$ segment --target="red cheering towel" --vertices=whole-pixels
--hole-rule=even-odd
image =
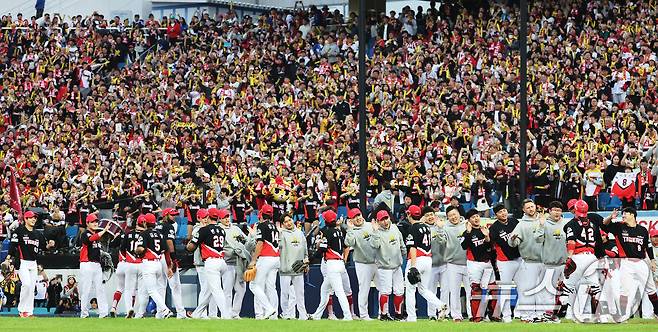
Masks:
[[[615,176],[612,181],[611,195],[622,199],[635,197],[636,189],[636,173],[632,173],[618,172]]]

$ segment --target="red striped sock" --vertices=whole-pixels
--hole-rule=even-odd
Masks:
[[[116,291],[113,296],[112,309],[112,311],[116,311],[117,306],[119,301],[120,301],[122,294],[122,292]]]
[[[401,315],[402,313],[402,305],[404,297],[401,295],[394,295],[394,305],[395,311],[397,315]]]
[[[389,295],[381,294],[380,295],[379,301],[380,303],[380,315],[388,314],[388,303]]]

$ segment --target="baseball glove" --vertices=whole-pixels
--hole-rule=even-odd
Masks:
[[[308,263],[307,263],[302,260],[296,260],[292,265],[292,270],[296,273],[304,273],[308,266]]]
[[[245,282],[250,282],[254,280],[256,275],[256,268],[255,266],[251,268],[246,270],[244,273],[243,277]]]
[[[411,267],[408,272],[407,276],[407,280],[408,280],[410,284],[414,285],[420,282],[421,280],[421,276],[419,271],[415,267]]]
[[[565,278],[568,278],[574,271],[575,273],[576,267],[577,267],[575,262],[570,258],[569,257],[566,261],[565,265],[564,274]]]

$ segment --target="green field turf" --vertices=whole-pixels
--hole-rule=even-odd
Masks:
[[[76,331],[95,332],[119,332],[128,331],[151,332],[182,331],[190,332],[195,331],[248,331],[252,332],[295,331],[323,331],[327,332],[342,331],[364,331],[368,332],[379,331],[439,331],[443,332],[452,331],[503,331],[507,332],[522,331],[568,331],[572,332],[585,331],[658,331],[658,321],[642,320],[634,320],[621,324],[577,324],[569,322],[564,322],[560,324],[530,324],[515,322],[510,324],[494,323],[482,323],[478,324],[470,323],[437,322],[421,320],[415,323],[397,322],[362,322],[358,321],[348,322],[322,320],[324,321],[258,321],[251,319],[234,320],[230,321],[210,320],[181,320],[171,319],[165,320],[145,319],[139,320],[113,319],[43,318],[0,318],[0,330],[5,331],[33,331],[72,332]]]

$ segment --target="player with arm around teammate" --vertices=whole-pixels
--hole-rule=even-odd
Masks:
[[[312,316],[314,320],[320,320],[329,300],[332,290],[333,290],[340,304],[344,316],[343,320],[349,321],[353,319],[350,311],[350,307],[343,285],[343,280],[342,275],[345,271],[344,251],[345,247],[343,234],[336,223],[336,213],[330,209],[321,214],[327,226],[323,231],[322,239],[319,244],[321,253],[326,262],[326,276],[322,284],[320,291],[321,292],[320,303],[314,314]]]
[[[117,238],[119,245],[119,262],[115,274],[117,277],[117,289],[113,297],[113,303],[110,315],[115,317],[118,303],[123,295],[124,305],[126,312],[126,318],[133,318],[135,313],[134,310],[134,301],[136,297],[137,285],[139,279],[141,259],[134,253],[140,233],[144,230],[141,226],[144,222],[144,215],[139,215],[134,228],[128,228]]]
[[[413,205],[408,208],[413,212],[408,214],[411,225],[409,231],[406,242],[408,249],[407,273],[405,295],[407,315],[407,322],[414,322],[417,320],[416,311],[416,290],[429,302],[432,302],[439,310],[438,319],[444,319],[448,311],[448,306],[437,298],[435,293],[429,289],[430,275],[432,266],[431,235],[431,230],[426,224],[420,221],[420,210],[417,206]]]
[[[636,219],[637,213],[634,208],[629,207],[622,210],[622,223],[612,223],[612,218],[605,218],[601,229],[614,235],[621,262],[619,272],[622,280],[619,300],[622,318],[627,318],[637,310],[637,306],[630,307],[634,304],[640,305],[642,294],[646,293],[653,307],[654,315],[658,315],[658,297],[655,284],[652,277],[652,272],[656,270],[656,262],[650,244],[648,229],[638,224]]]
[[[177,257],[174,243],[176,238],[176,223],[174,218],[179,214],[178,210],[171,208],[167,208],[162,211],[162,219],[160,224],[155,228],[162,233],[165,240],[166,248],[161,261],[163,271],[163,275],[167,279],[160,279],[160,285],[162,292],[166,291],[167,284],[171,291],[171,295],[172,301],[176,310],[176,318],[181,319],[187,318],[187,314],[183,305],[179,269],[178,265],[179,261]],[[155,216],[149,212],[148,217]]]
[[[380,296],[379,300],[380,310],[380,320],[392,320],[389,314],[389,300],[391,293],[395,294],[393,300],[396,320],[402,320],[402,305],[404,298],[404,280],[401,266],[406,255],[406,246],[401,234],[397,227],[392,227],[390,218],[387,211],[382,210],[377,213],[377,221],[372,223],[373,233],[369,240],[370,245],[375,249],[375,263],[377,267],[377,274],[378,280],[377,285]]]
[[[162,277],[162,266],[160,262],[161,257],[164,253],[166,244],[161,232],[155,230],[156,222],[154,217],[145,216],[143,226],[145,230],[139,236],[135,253],[142,260],[141,264],[141,274],[142,278],[139,282],[140,286],[138,292],[137,309],[135,314],[135,318],[143,318],[149,298],[150,296],[156,304],[156,319],[167,318],[171,317],[172,313],[166,305],[164,296],[160,291],[160,287],[157,280]]]
[[[222,283],[227,303],[227,308],[230,308],[231,312],[232,318],[238,319],[241,311],[243,298],[246,291],[246,284],[243,279],[243,276],[238,267],[239,260],[250,261],[250,255],[244,244],[245,238],[243,231],[230,221],[230,214],[227,210],[211,208],[209,211],[210,218],[215,218],[219,220],[219,227],[223,228],[226,234],[224,249],[225,254],[224,259],[227,265],[227,271],[222,274]]]
[[[220,282],[222,275],[227,269],[224,259],[224,244],[226,235],[223,229],[217,225],[217,220],[210,218],[206,226],[201,227],[188,243],[186,249],[191,252],[200,246],[202,259],[204,262],[204,271],[207,282],[206,286],[206,290],[199,299],[197,308],[192,314],[192,318],[199,318],[207,311],[211,296],[221,312],[221,319],[231,319],[231,314],[230,310],[227,306],[227,302]],[[202,217],[207,217],[208,212],[201,208],[197,214],[197,218],[202,211]]]

